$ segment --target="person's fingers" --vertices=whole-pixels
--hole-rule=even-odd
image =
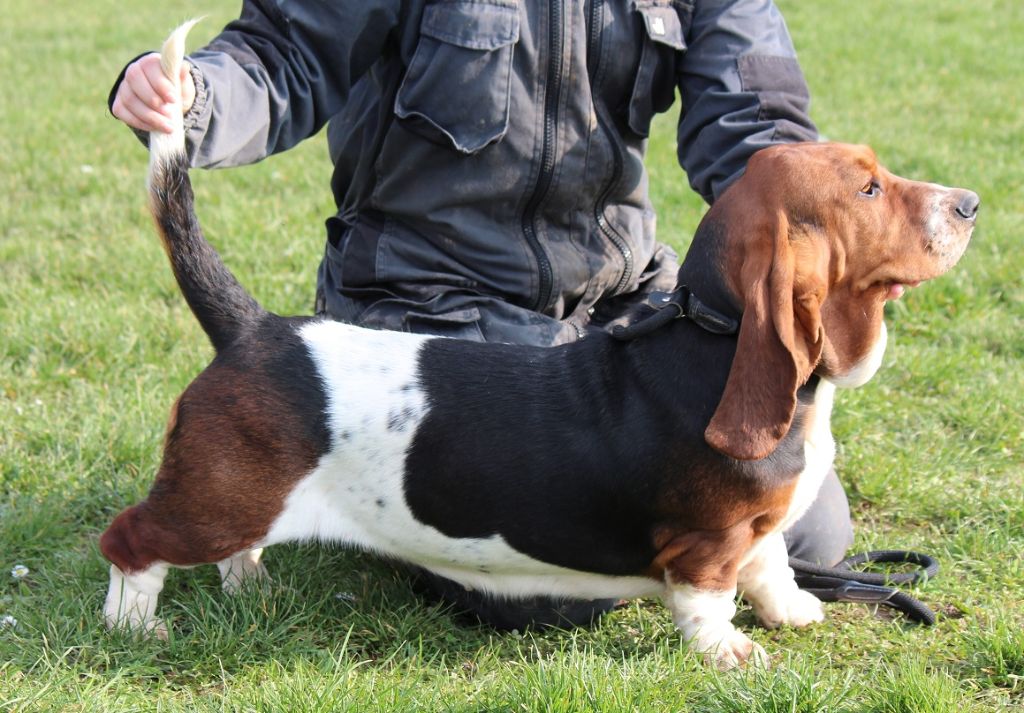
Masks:
[[[172,126],[167,114],[153,109],[132,92],[119,90],[112,106],[112,112],[114,116],[133,128],[144,131],[161,131],[169,134],[172,130]]]
[[[142,58],[135,63],[142,75],[138,84],[139,88],[148,87],[149,91],[159,103],[175,103],[181,98],[176,93],[176,88],[174,84],[164,73],[160,63],[159,55],[151,54]]]
[[[118,90],[119,95],[124,96],[133,95],[153,109],[159,110],[164,104],[174,101],[173,92],[161,95],[159,84],[155,85],[152,78],[154,68],[158,79],[163,76],[159,66],[159,55],[151,54],[143,57],[128,66]],[[164,77],[162,82],[171,87],[171,83]]]
[[[196,91],[188,63],[183,63],[180,79],[180,96],[176,96],[176,85],[163,74],[159,54],[151,53],[132,63],[126,70],[112,107],[113,115],[135,129],[146,131],[162,131],[168,134],[172,129],[171,119],[176,105],[180,101],[182,114],[187,112],[194,102]]]

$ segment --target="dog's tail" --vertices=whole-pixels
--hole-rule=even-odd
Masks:
[[[151,132],[149,138],[150,154],[148,186],[151,211],[180,289],[197,319],[218,352],[260,321],[266,312],[242,287],[204,236],[195,213],[193,192],[188,174],[188,160],[186,155],[182,111],[173,111],[174,128],[173,133]],[[164,73],[175,86],[179,84],[186,35],[196,21],[192,20],[178,27],[166,41],[161,51],[161,65]]]

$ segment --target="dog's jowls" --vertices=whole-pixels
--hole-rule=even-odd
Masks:
[[[967,191],[904,180],[883,169],[866,147],[831,144],[788,145],[762,150],[703,220],[678,277],[705,305],[740,322],[738,336],[715,335],[682,318],[630,342],[595,333],[574,344],[548,349],[462,341],[369,330],[321,319],[280,317],[266,312],[240,286],[199,232],[180,132],[151,141],[150,203],[181,290],[216,349],[216,357],[179,398],[171,412],[162,464],[147,499],[120,514],[100,539],[102,552],[112,563],[106,623],[166,637],[167,627],[156,615],[157,599],[169,567],[217,563],[227,591],[266,574],[259,558],[263,547],[284,541],[315,540],[347,543],[418,564],[464,585],[507,597],[542,594],[589,598],[661,595],[692,647],[723,668],[765,654],[730,623],[739,590],[765,626],[804,625],[823,618],[821,603],[795,586],[781,533],[809,506],[834,457],[829,421],[834,388],[868,382],[881,363],[885,344],[884,301],[951,268],[968,245],[978,198]],[[168,75],[175,78],[185,36],[182,29],[164,47]]]

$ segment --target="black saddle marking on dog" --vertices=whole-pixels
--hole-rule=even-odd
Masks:
[[[419,368],[429,407],[407,453],[403,492],[415,518],[454,538],[486,538],[500,534],[511,547],[533,558],[577,570],[613,575],[644,574],[656,554],[651,533],[658,524],[698,513],[708,492],[699,490],[691,470],[720,471],[740,497],[752,496],[778,484],[779,473],[797,474],[804,467],[801,420],[795,421],[791,433],[770,457],[756,462],[736,462],[709,448],[702,435],[722,392],[735,349],[735,340],[724,340],[683,321],[673,329],[686,331],[678,340],[668,333],[648,336],[641,351],[598,334],[566,347],[541,348],[435,340],[423,346]],[[685,366],[700,367],[698,379]]]

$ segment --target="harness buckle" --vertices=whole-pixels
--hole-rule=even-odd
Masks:
[[[703,329],[714,334],[727,335],[735,334],[738,330],[738,321],[707,306],[685,285],[681,285],[669,293],[657,292],[651,293],[651,304],[656,309],[662,309],[671,305],[678,310],[678,318],[688,318]]]

